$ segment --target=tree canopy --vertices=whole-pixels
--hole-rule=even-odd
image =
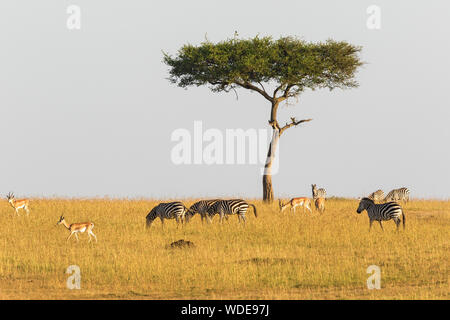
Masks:
[[[181,87],[208,85],[213,92],[227,91],[240,87],[256,91],[270,101],[287,99],[296,96],[307,88],[311,89],[324,88],[332,89],[337,88],[351,88],[359,85],[354,78],[356,69],[363,64],[358,57],[361,47],[355,46],[343,41],[328,40],[324,42],[312,43],[292,37],[283,37],[275,41],[271,37],[256,37],[249,39],[241,39],[233,38],[215,44],[209,41],[204,42],[197,46],[189,44],[183,46],[174,57],[164,52],[164,62],[171,67],[169,80]],[[271,95],[265,90],[263,83],[275,84],[275,89]]]

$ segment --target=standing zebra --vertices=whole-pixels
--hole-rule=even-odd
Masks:
[[[211,218],[216,214],[220,214],[220,222],[222,223],[223,219],[226,215],[230,215],[237,214],[239,221],[240,223],[242,218],[245,226],[246,220],[245,215],[249,207],[249,206],[253,206],[255,218],[257,215],[257,211],[255,205],[249,204],[243,200],[239,199],[233,199],[231,200],[220,200],[216,202],[207,210],[208,214]]]
[[[367,197],[375,202],[379,201],[383,201],[385,198],[385,196],[383,190],[380,189],[372,193]]]
[[[385,221],[393,219],[396,224],[398,230],[400,223],[400,218],[402,215],[403,229],[405,229],[405,222],[406,218],[402,208],[399,204],[395,202],[391,202],[380,204],[375,204],[374,201],[368,198],[363,198],[360,202],[357,211],[358,215],[364,210],[366,210],[368,214],[370,221],[369,232],[371,228],[373,221],[378,221],[382,230],[384,231],[382,224],[382,221]]]
[[[317,199],[318,198],[326,198],[326,190],[323,188],[317,189],[316,184],[312,184],[312,192],[313,200]]]
[[[190,222],[189,221],[196,213],[200,213],[202,223],[203,223],[205,218],[207,218],[209,223],[210,222],[211,222],[210,216],[209,216],[207,211],[212,205],[216,203],[220,199],[215,199],[211,200],[201,200],[195,203],[189,208],[190,210],[191,211],[186,213],[186,222]]]
[[[146,217],[146,227],[149,228],[154,220],[159,217],[163,227],[164,225],[164,219],[176,219],[177,227],[181,220],[182,224],[185,217],[185,213],[189,210],[180,202],[171,202],[169,203],[161,203],[154,207],[149,213]]]
[[[392,201],[404,201],[406,204],[409,200],[410,191],[408,188],[404,187],[398,189],[394,189],[387,194],[384,200],[385,202]]]

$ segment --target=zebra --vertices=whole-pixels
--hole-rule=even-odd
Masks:
[[[313,200],[316,200],[318,198],[326,198],[326,190],[323,188],[317,189],[316,184],[312,184],[312,192]]]
[[[176,201],[178,202],[161,203],[156,206],[150,211],[146,217],[146,227],[149,228],[155,219],[158,217],[160,218],[162,224],[162,228],[164,225],[164,219],[176,219],[177,225],[178,227],[179,222],[183,223],[185,217],[185,213],[190,210],[185,207],[183,203]]]
[[[398,189],[394,189],[387,194],[384,200],[385,202],[392,201],[402,201],[406,203],[409,201],[410,190],[408,188],[404,187]]]
[[[363,198],[360,202],[357,210],[356,211],[359,215],[362,211],[366,210],[370,219],[369,232],[372,226],[373,221],[378,221],[382,230],[384,231],[382,224],[382,221],[385,221],[393,219],[396,224],[398,232],[400,221],[400,216],[402,216],[403,229],[405,229],[405,222],[406,218],[402,208],[399,204],[395,202],[391,202],[380,204],[375,204],[374,201],[368,198]]]
[[[257,215],[257,211],[255,205],[249,204],[245,201],[240,199],[232,199],[230,200],[220,200],[216,202],[212,205],[210,207],[207,211],[210,218],[211,218],[216,214],[220,214],[220,222],[222,223],[224,216],[226,219],[226,215],[230,215],[237,214],[240,223],[242,218],[245,226],[246,220],[245,215],[247,211],[249,206],[253,206],[255,218]]]
[[[383,190],[380,189],[376,191],[371,193],[371,194],[366,197],[374,201],[375,202],[379,201],[383,201],[385,198],[385,196]]]
[[[186,216],[186,222],[190,222],[189,221],[196,213],[200,213],[202,223],[203,223],[205,218],[207,218],[209,223],[210,222],[211,222],[210,216],[209,216],[207,211],[210,207],[211,206],[218,201],[220,200],[218,199],[214,199],[210,200],[201,200],[195,203],[189,208],[191,211],[186,213],[185,218]]]

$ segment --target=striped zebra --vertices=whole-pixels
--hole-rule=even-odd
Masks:
[[[230,215],[237,214],[239,221],[243,220],[245,226],[246,220],[245,215],[249,207],[249,206],[253,206],[255,218],[257,215],[257,211],[255,205],[249,204],[245,201],[240,199],[232,199],[230,200],[220,200],[214,203],[207,211],[210,218],[211,218],[216,214],[220,214],[220,222],[222,223],[223,219],[226,215]]]
[[[400,223],[400,217],[402,217],[403,229],[405,229],[405,222],[406,218],[402,208],[399,204],[395,202],[391,202],[380,204],[375,204],[374,201],[368,198],[363,198],[360,202],[357,211],[358,214],[365,210],[367,211],[370,221],[369,232],[371,228],[373,221],[378,221],[382,230],[384,231],[382,224],[382,221],[385,221],[393,219],[396,224],[398,230]]]
[[[155,219],[159,217],[163,227],[164,225],[164,219],[176,219],[177,225],[178,227],[179,222],[183,223],[185,217],[185,213],[189,210],[180,202],[171,202],[169,203],[161,203],[156,206],[150,211],[146,217],[146,227],[149,228]]]
[[[406,203],[409,201],[410,190],[408,188],[404,187],[401,188],[392,190],[386,196],[384,200],[385,202],[392,201],[402,201]]]
[[[205,218],[208,219],[208,222],[211,222],[211,219],[207,211],[212,205],[216,203],[220,199],[214,199],[210,200],[201,200],[195,203],[189,208],[191,212],[187,212],[185,216],[186,218],[186,222],[190,222],[189,221],[196,213],[200,213],[202,223],[203,223]]]
[[[380,189],[376,191],[371,193],[371,194],[366,197],[374,201],[375,202],[379,201],[383,201],[385,198],[385,196],[383,190]]]
[[[318,198],[326,198],[326,190],[323,188],[317,189],[316,184],[312,184],[312,192],[313,200],[317,199]]]

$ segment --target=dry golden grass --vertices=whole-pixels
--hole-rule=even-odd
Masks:
[[[300,208],[294,216],[286,210],[280,215],[276,204],[265,207],[260,200],[251,202],[257,205],[259,216],[255,218],[250,208],[246,227],[239,225],[237,217],[230,217],[229,221],[219,226],[217,216],[212,225],[202,225],[198,215],[185,227],[177,228],[174,220],[167,221],[164,231],[158,218],[149,231],[145,229],[145,216],[157,201],[31,199],[31,216],[16,216],[6,201],[0,201],[0,299],[449,299],[450,201],[414,201],[406,205],[406,231],[396,232],[394,221],[384,222],[385,232],[381,231],[378,224],[374,224],[372,232],[368,232],[368,218],[366,212],[360,215],[356,214],[357,200],[327,200],[325,213],[303,213]],[[68,223],[94,221],[98,243],[87,243],[87,234],[81,234],[79,244],[74,237],[67,243],[68,230],[55,224],[63,212]],[[77,264],[81,269],[81,290],[66,289],[66,267]],[[366,285],[368,265],[378,265],[381,269],[381,290],[368,290]],[[197,247],[188,249],[166,249],[167,244],[180,239],[192,241]],[[185,200],[184,204],[189,205],[195,200]]]

